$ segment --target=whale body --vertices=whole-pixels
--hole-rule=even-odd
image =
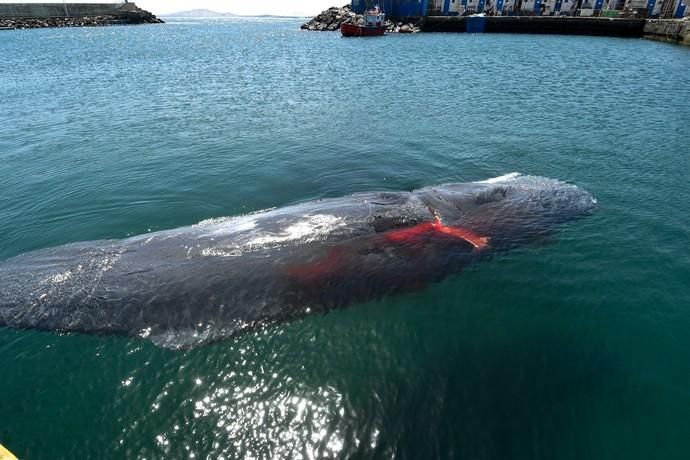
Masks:
[[[0,326],[58,331],[139,336],[169,348],[187,347],[229,336],[249,328],[290,320],[389,295],[419,289],[463,269],[490,254],[534,241],[566,222],[592,213],[597,203],[587,191],[557,180],[514,173],[485,181],[427,187],[410,192],[364,192],[341,198],[319,200],[242,216],[207,220],[195,225],[118,240],[106,240],[69,244],[19,255],[0,263]]]

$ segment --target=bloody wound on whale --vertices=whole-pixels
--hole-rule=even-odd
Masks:
[[[196,225],[119,240],[105,240],[71,244],[27,253],[0,263],[0,326],[71,332],[129,335],[149,338],[159,345],[174,348],[193,346],[260,325],[292,320],[313,313],[324,312],[356,303],[421,288],[454,273],[492,253],[529,243],[553,231],[558,225],[592,213],[596,202],[589,193],[575,186],[557,180],[514,173],[485,181],[428,187],[411,192],[367,192],[341,198],[326,199],[232,218],[206,220]]]

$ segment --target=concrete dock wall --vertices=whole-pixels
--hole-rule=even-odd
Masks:
[[[6,3],[0,4],[0,18],[45,18],[68,17],[102,16],[120,14],[123,10],[124,5],[121,1],[120,3],[18,3]]]
[[[646,21],[643,32],[645,38],[690,46],[690,21],[686,20],[674,20],[654,19]]]
[[[484,33],[520,33],[543,34],[590,35],[601,36],[642,37],[645,23],[645,19],[627,19],[567,17],[533,16],[488,16],[482,19],[484,23]],[[425,17],[422,23],[422,32],[468,32],[467,21],[472,17],[435,16]]]

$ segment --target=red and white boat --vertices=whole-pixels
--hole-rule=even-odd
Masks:
[[[343,23],[340,28],[341,32],[344,37],[378,36],[384,35],[386,28],[385,23],[385,13],[376,6],[371,9],[367,9],[364,14],[364,23],[362,24]]]

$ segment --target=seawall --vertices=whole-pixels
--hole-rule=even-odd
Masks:
[[[645,19],[623,18],[595,18],[573,17],[531,16],[498,16],[476,17],[431,16],[423,19],[421,23],[421,29],[425,32],[471,32],[504,33],[556,34],[631,37],[642,37],[645,24]]]
[[[160,23],[164,22],[151,13],[138,7],[133,3],[6,3],[0,4],[0,29],[32,28],[121,24]]]
[[[684,19],[678,20],[652,19],[646,21],[643,32],[645,38],[690,46],[690,20]]]
[[[76,17],[95,16],[112,15],[120,12],[122,3],[105,4],[103,3],[43,3],[4,3],[0,5],[0,18],[29,18],[42,19],[60,17]]]

